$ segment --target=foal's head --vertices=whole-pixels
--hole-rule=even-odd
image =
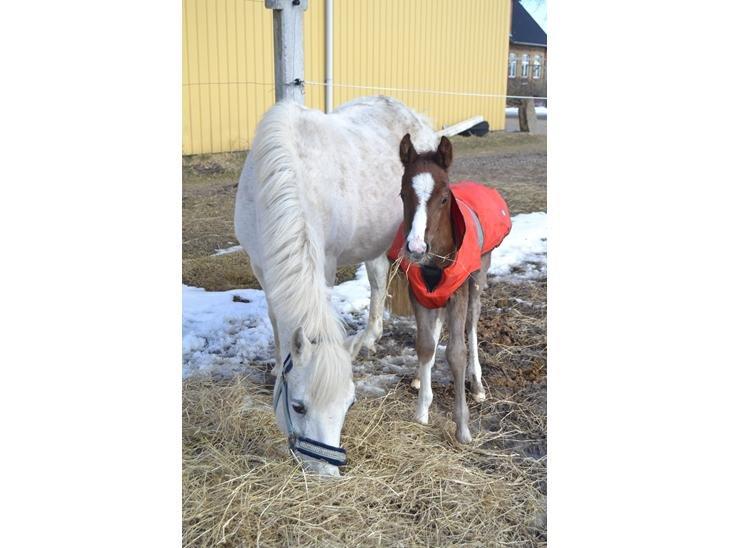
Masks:
[[[400,145],[400,157],[404,167],[401,192],[404,210],[404,231],[406,235],[405,250],[410,261],[424,264],[428,264],[452,251],[453,243],[450,215],[452,197],[449,188],[448,169],[452,161],[452,147],[448,138],[443,136],[436,151],[418,154],[411,143],[410,134],[405,134]]]

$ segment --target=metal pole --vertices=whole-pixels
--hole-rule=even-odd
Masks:
[[[325,8],[326,14],[326,42],[325,46],[326,52],[325,91],[325,112],[330,113],[333,109],[333,89],[332,85],[333,81],[333,0],[326,0],[326,4]]]
[[[275,92],[276,101],[289,100],[304,103],[304,48],[303,15],[308,6],[308,0],[265,0],[265,8],[273,10]]]

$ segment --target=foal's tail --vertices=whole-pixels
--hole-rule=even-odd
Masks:
[[[294,123],[302,114],[302,109],[292,102],[282,102],[275,105],[265,114],[257,129],[251,152],[255,163],[258,186],[256,194],[257,217],[261,230],[267,296],[277,316],[284,314],[293,325],[303,326],[306,336],[325,333],[335,336],[344,334],[343,327],[328,305],[324,270],[326,259],[323,238],[312,228],[302,202],[298,155],[295,148],[296,132]]]

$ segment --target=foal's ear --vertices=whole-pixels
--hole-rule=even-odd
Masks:
[[[400,146],[400,157],[403,164],[405,166],[409,165],[417,157],[417,153],[414,148],[411,141],[410,134],[406,134],[402,139]]]
[[[442,136],[442,137],[436,152],[436,161],[444,170],[448,169],[452,162],[453,156],[452,146],[450,141],[446,136]]]

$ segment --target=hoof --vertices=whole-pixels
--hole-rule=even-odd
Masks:
[[[475,402],[483,402],[486,400],[486,396],[485,392],[481,392],[477,393],[472,393],[472,396]]]
[[[362,347],[373,353],[376,351],[376,343],[381,337],[375,333],[366,332],[363,339]]]
[[[370,353],[374,353],[376,349],[375,346],[375,340],[372,340],[368,339],[363,342],[363,344],[361,348],[366,350]]]
[[[424,413],[426,414],[422,414],[416,413],[415,418],[416,422],[417,422],[423,425],[428,425],[428,412]]]
[[[457,429],[456,437],[459,442],[463,444],[467,444],[471,443],[472,439],[471,435],[468,429],[463,430],[465,431],[460,431]]]
[[[414,378],[411,383],[411,387],[415,389],[420,389],[421,383],[419,378]]]

